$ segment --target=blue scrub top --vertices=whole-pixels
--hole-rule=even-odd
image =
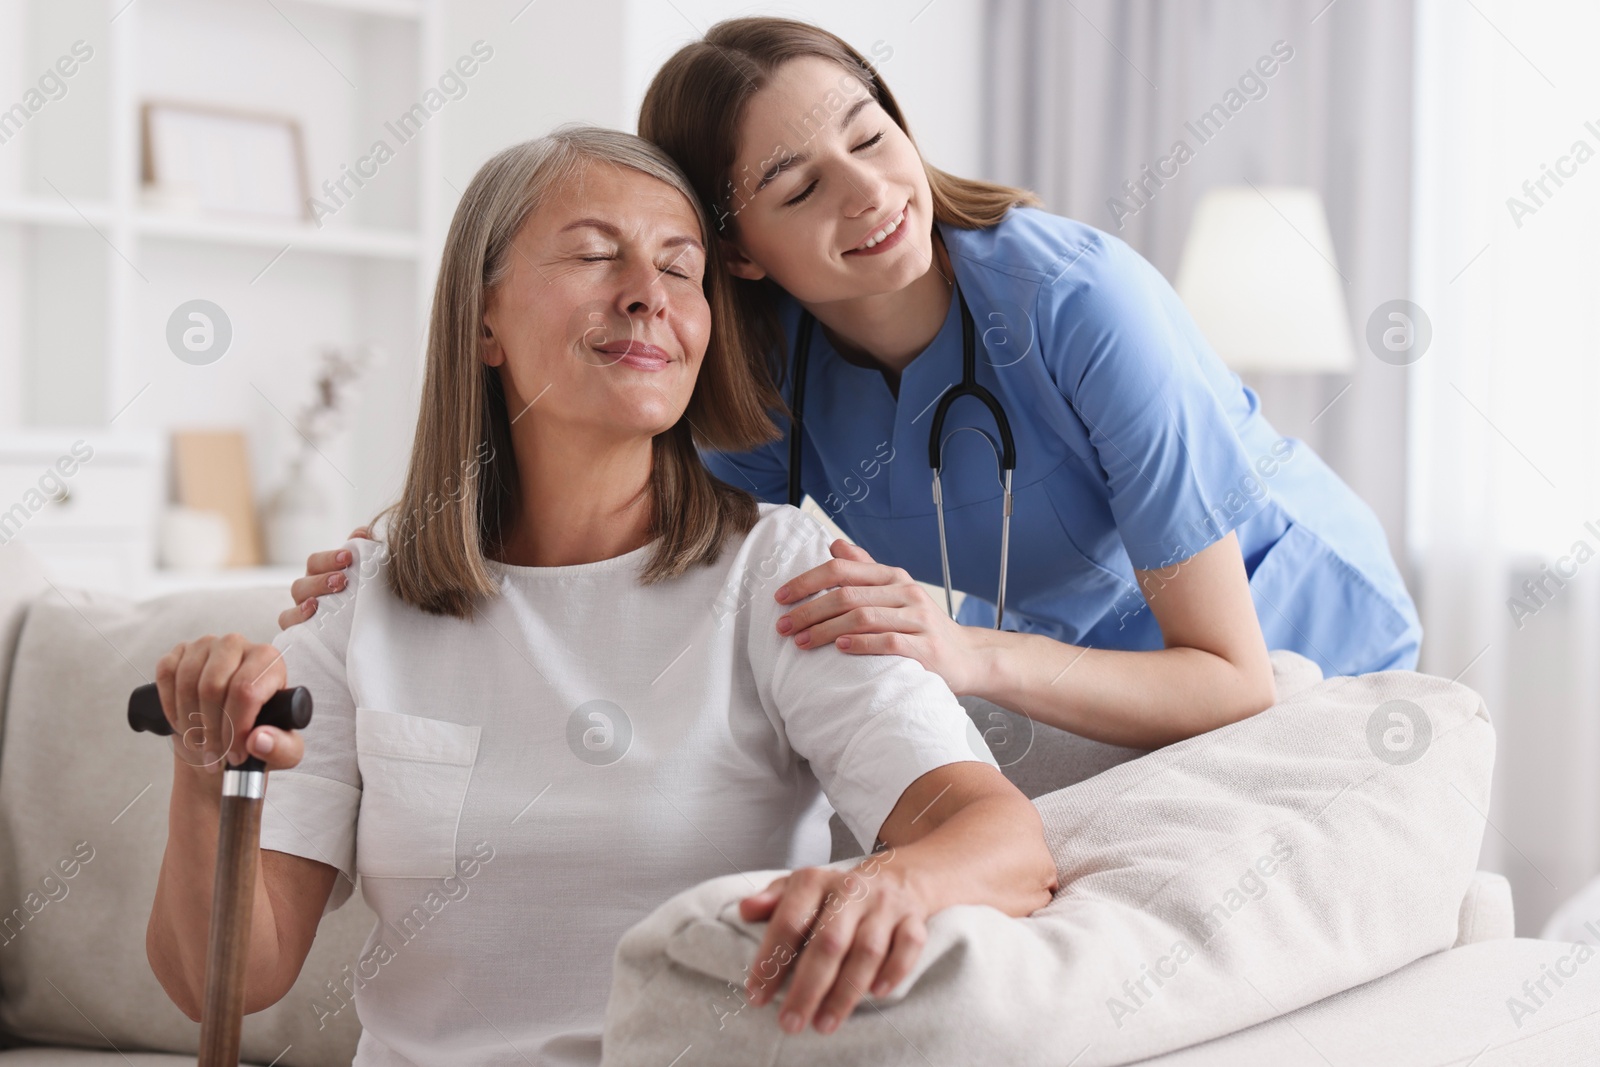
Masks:
[[[1086,224],[1030,208],[1015,208],[994,228],[940,230],[978,330],[977,378],[1003,405],[1013,429],[1017,458],[1004,626],[1082,646],[1129,650],[1162,649],[1163,636],[1132,571],[1169,568],[1236,530],[1267,647],[1294,650],[1317,662],[1327,676],[1416,667],[1421,626],[1375,514],[1305,443],[1279,435],[1261,414],[1257,397],[1216,355],[1163,275],[1123,241]],[[960,305],[955,299],[935,340],[904,369],[896,398],[881,372],[845,361],[817,328],[808,365],[802,487],[875,560],[904,568],[920,580],[943,587],[928,451],[934,402],[962,376]],[[956,617],[965,625],[993,626],[999,564],[1002,495],[993,422],[979,400],[962,397],[946,415],[943,483],[952,585],[968,594]],[[713,474],[767,502],[787,501],[787,436],[746,453],[703,453]],[[801,308],[785,294],[779,314],[791,347]]]

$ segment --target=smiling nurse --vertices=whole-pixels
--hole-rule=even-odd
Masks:
[[[1295,649],[1334,675],[1415,666],[1421,628],[1375,515],[1305,444],[1281,437],[1261,414],[1255,394],[1220,362],[1162,275],[1123,242],[1082,223],[1034,209],[1030,193],[947,176],[922,161],[891,92],[860,54],[821,28],[772,18],[726,21],[669,59],[642,105],[640,133],[674,155],[723,224],[747,330],[779,358],[786,399],[793,399],[793,350],[803,314],[814,317],[800,451],[801,485],[860,547],[838,544],[838,559],[791,583],[790,602],[832,585],[840,588],[790,612],[797,641],[838,642],[852,652],[907,654],[944,676],[952,688],[1097,740],[1149,748],[1241,718],[1273,702],[1266,647]],[[995,419],[980,401],[963,397],[948,406],[942,482],[951,584],[969,593],[955,621],[912,580],[943,583],[929,456],[929,429],[940,395],[962,379],[962,297],[978,327],[976,377],[1006,412],[1016,444],[1005,625],[1021,633],[992,630],[1002,545],[996,450],[965,426],[995,434]],[[747,453],[706,456],[714,474],[771,501],[787,499],[788,440]]]
[[[1122,241],[1085,224],[1038,210],[1032,193],[943,174],[920,158],[898,105],[873,66],[837,36],[802,22],[754,17],[723,22],[672,57],[654,79],[642,107],[639,132],[676,158],[718,220],[738,289],[737,321],[716,323],[751,353],[762,353],[793,407],[796,336],[809,323],[799,483],[857,544],[835,542],[834,558],[778,592],[785,604],[833,588],[781,619],[798,645],[911,656],[953,688],[1096,741],[1152,749],[1251,715],[1275,701],[1268,648],[1294,649],[1331,676],[1416,666],[1421,626],[1375,515],[1303,442],[1279,436],[1261,413],[1256,396],[1215,354],[1163,276]],[[942,431],[944,524],[951,584],[968,594],[954,620],[916,581],[943,582],[928,436],[940,397],[963,380],[963,301],[976,325],[975,379],[1006,413],[1016,446],[1003,631],[994,628],[1002,554],[1002,496],[994,415],[970,395],[951,402]],[[771,503],[789,500],[790,444],[787,438],[749,452],[704,455],[716,476]],[[298,600],[327,588],[311,577],[295,583]]]

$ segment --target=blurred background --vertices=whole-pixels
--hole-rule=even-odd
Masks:
[[[414,424],[426,316],[439,249],[459,192],[494,151],[572,120],[631,129],[648,79],[673,50],[725,16],[778,13],[821,23],[876,59],[928,160],[946,170],[1035,188],[1048,208],[1120,236],[1174,281],[1214,345],[1254,390],[1277,429],[1314,447],[1377,511],[1423,613],[1423,670],[1459,680],[1485,695],[1501,745],[1482,863],[1512,879],[1524,936],[1600,872],[1600,561],[1596,423],[1600,289],[1600,76],[1589,52],[1600,35],[1600,10],[1578,0],[905,0],[750,3],[668,0],[0,0],[0,543],[27,542],[57,583],[138,597],[194,587],[289,582],[311,549],[335,545],[398,493]]]

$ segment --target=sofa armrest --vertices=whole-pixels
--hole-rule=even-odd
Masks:
[[[0,745],[4,740],[7,705],[13,662],[28,606],[35,598],[49,589],[42,562],[21,542],[13,540],[0,545]]]
[[[1459,932],[1453,948],[1483,941],[1514,938],[1515,934],[1513,897],[1509,881],[1500,874],[1479,870],[1475,874],[1463,899],[1459,915]]]
[[[7,706],[13,663],[29,604],[40,594],[49,588],[41,561],[23,543],[13,540],[0,546],[0,747],[4,742]],[[0,1051],[17,1047],[22,1043],[0,1024]]]

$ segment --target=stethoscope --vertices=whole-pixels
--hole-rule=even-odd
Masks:
[[[1012,482],[1016,456],[1013,434],[1004,410],[992,393],[976,381],[976,335],[974,319],[958,286],[954,286],[962,318],[963,342],[963,374],[960,382],[945,391],[936,407],[929,438],[929,460],[933,475],[932,491],[938,519],[938,536],[948,612],[954,617],[953,598],[941,481],[944,419],[952,403],[962,396],[973,396],[987,407],[995,421],[1002,442],[996,451],[1004,494],[999,580],[994,628],[1001,629],[1004,608],[1009,547],[1009,531],[1013,507]],[[789,504],[798,507],[803,496],[800,485],[801,447],[806,370],[814,318],[808,311],[802,310],[796,339],[791,432],[789,442]],[[978,432],[993,446],[993,440],[976,428],[960,427]]]

